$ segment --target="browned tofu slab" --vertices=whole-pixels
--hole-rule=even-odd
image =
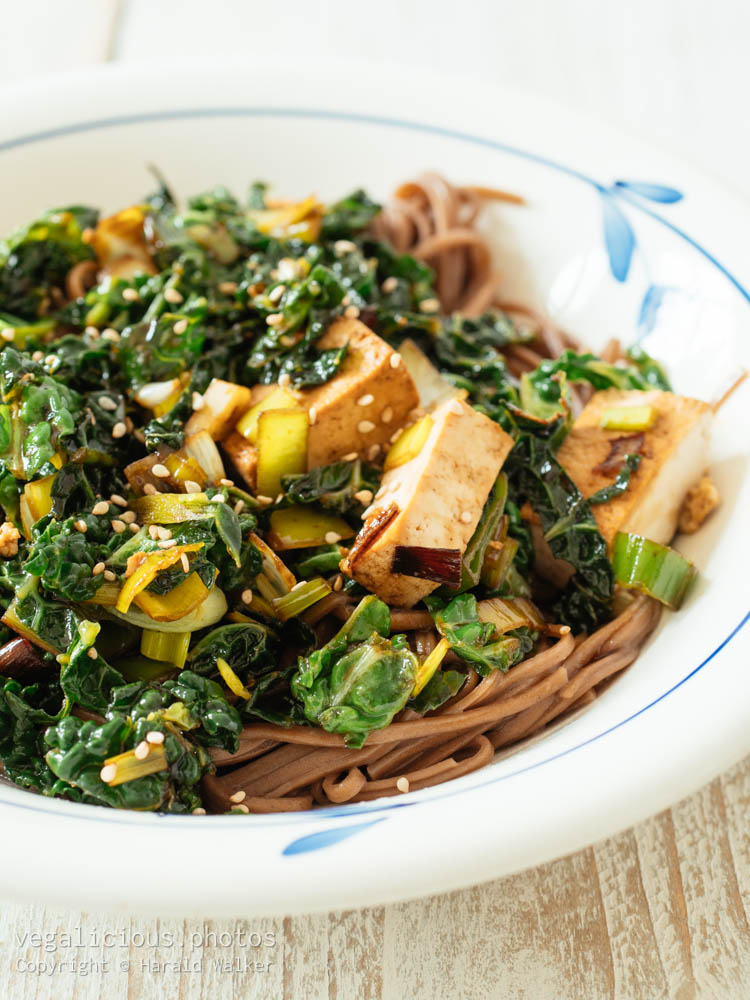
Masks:
[[[309,469],[332,463],[353,452],[363,459],[371,457],[374,444],[386,451],[392,434],[407,422],[407,415],[419,405],[418,392],[411,377],[397,354],[378,336],[359,320],[338,319],[316,344],[321,350],[349,345],[347,354],[336,376],[326,384],[300,391],[302,405],[314,409],[315,420],[309,429],[308,464]]]
[[[579,416],[557,454],[558,459],[586,498],[614,482],[624,455],[631,451],[642,455],[639,469],[632,474],[628,489],[618,497],[592,508],[598,527],[607,543],[611,544],[618,530],[637,533],[663,544],[668,543],[675,533],[680,507],[689,487],[699,479],[706,468],[712,410],[706,402],[657,390],[643,391],[610,389],[596,393]],[[603,414],[608,408],[627,406],[654,406],[659,416],[651,429],[641,432],[606,430],[600,426]]]
[[[464,550],[475,530],[490,491],[514,442],[497,424],[462,401],[455,399],[442,404],[432,413],[434,424],[419,454],[404,464],[386,472],[363,529],[342,569],[390,605],[410,607],[434,590],[439,583],[391,572],[396,546],[409,546]]]

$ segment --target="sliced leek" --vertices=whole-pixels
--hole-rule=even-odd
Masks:
[[[281,597],[273,599],[271,603],[278,617],[285,621],[300,614],[308,608],[319,601],[331,592],[331,586],[323,579],[319,577],[298,583],[290,593]]]
[[[135,597],[149,585],[159,573],[180,561],[183,554],[195,552],[203,547],[203,543],[193,543],[193,544],[178,546],[148,555],[128,578],[121,589],[116,608],[120,613],[126,613]]]
[[[601,428],[620,431],[642,431],[650,429],[654,424],[658,416],[658,412],[655,406],[627,406],[607,408],[601,416]]]
[[[540,612],[532,602],[524,597],[506,598],[495,597],[481,601],[477,604],[479,621],[488,622],[494,624],[498,635],[523,627],[540,628],[546,624]]]
[[[143,629],[141,636],[141,653],[149,659],[166,662],[180,668],[184,666],[189,648],[191,636],[191,632],[168,633],[147,629]]]
[[[411,697],[418,695],[436,672],[445,656],[450,648],[450,643],[448,639],[442,638],[425,660],[418,666],[414,686]]]
[[[428,414],[402,432],[390,448],[386,456],[384,466],[385,471],[401,466],[418,455],[425,443],[432,429],[434,423],[432,417]]]
[[[135,749],[116,755],[105,760],[104,765],[100,773],[101,780],[110,786],[114,786],[129,782],[145,776],[167,770],[169,766],[167,760],[166,753],[163,745],[146,743],[146,755],[141,758],[137,757]]]
[[[209,591],[198,574],[194,572],[165,594],[158,594],[145,590],[141,591],[133,599],[138,608],[156,622],[173,622],[185,617],[199,607],[208,597]]]
[[[288,409],[298,407],[298,400],[293,394],[283,387],[276,387],[270,393],[248,410],[238,422],[235,429],[252,444],[257,444],[258,421],[261,414],[272,409]]]
[[[344,519],[333,514],[302,505],[297,505],[272,512],[270,516],[270,529],[269,540],[276,550],[295,549],[323,545],[328,543],[328,538],[334,534],[340,539],[353,536],[356,532]]]
[[[282,476],[306,472],[307,465],[308,415],[306,411],[298,409],[277,409],[264,411],[260,416],[258,422],[258,446],[257,491],[259,495],[274,497],[281,491]]]
[[[620,532],[615,537],[612,556],[612,565],[616,581],[624,586],[647,594],[673,610],[679,609],[696,575],[696,569],[692,563],[675,550],[639,535]]]
[[[233,693],[244,700],[248,700],[252,697],[251,694],[243,684],[241,680],[228,663],[223,658],[217,658],[217,668],[222,678],[229,689]]]
[[[184,617],[173,621],[159,622],[159,630],[172,633],[179,632],[191,632],[206,628],[219,622],[227,612],[227,602],[223,591],[215,585],[209,592],[205,600],[195,609]],[[109,609],[111,614],[128,623],[143,629],[153,629],[155,621],[136,607],[131,606],[127,613],[120,613],[116,607]]]

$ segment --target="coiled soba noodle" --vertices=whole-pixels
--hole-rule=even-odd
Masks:
[[[553,722],[567,719],[592,702],[617,673],[632,663],[659,621],[661,606],[649,597],[637,596],[613,620],[589,636],[574,636],[568,627],[550,625],[535,654],[504,673],[496,671],[484,678],[452,654],[444,661],[467,675],[459,694],[433,712],[420,716],[407,708],[389,726],[371,733],[362,749],[346,748],[342,737],[314,727],[251,723],[245,727],[237,754],[213,751],[218,774],[203,780],[206,801],[216,812],[234,808],[257,813],[305,810],[315,806],[365,801],[420,789],[465,775],[491,762],[496,752],[538,735]],[[474,224],[486,201],[523,203],[516,195],[484,188],[455,186],[431,172],[400,186],[373,224],[373,235],[390,243],[399,252],[409,252],[433,267],[442,311],[476,315],[496,305],[531,325],[535,338],[527,345],[515,345],[504,352],[508,369],[517,375],[535,367],[545,357],[553,357],[576,342],[544,317],[522,305],[498,300],[499,272],[487,243]],[[407,632],[419,657],[424,659],[438,640],[432,619],[427,611],[392,609],[392,632]],[[351,614],[356,602],[335,592],[318,604],[319,628],[328,627],[328,634]],[[607,347],[613,359],[619,354],[619,346],[614,343]]]

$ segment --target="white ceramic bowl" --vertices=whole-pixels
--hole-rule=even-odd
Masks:
[[[145,164],[155,163],[182,195],[222,182],[242,192],[253,178],[268,179],[284,196],[316,192],[327,199],[362,185],[379,197],[426,167],[458,180],[501,186],[524,194],[528,206],[497,208],[490,226],[504,265],[505,292],[537,303],[595,348],[614,335],[627,342],[644,335],[651,352],[666,359],[678,390],[712,399],[739,364],[750,368],[750,257],[747,250],[749,209],[710,180],[667,156],[560,109],[486,87],[344,64],[303,78],[272,66],[241,70],[115,68],[57,78],[0,92],[0,228],[3,232],[49,206],[82,201],[113,210],[143,195],[152,186]],[[283,913],[363,905],[448,889],[507,873],[581,847],[672,803],[750,751],[750,685],[748,679],[748,458],[750,387],[746,382],[720,411],[715,422],[712,468],[724,505],[699,534],[679,543],[702,570],[701,582],[680,614],[667,615],[644,654],[589,710],[561,728],[461,780],[391,800],[285,816],[171,817],[124,813],[37,797],[12,787],[0,786],[0,822],[4,836],[0,893],[73,905],[197,915]]]

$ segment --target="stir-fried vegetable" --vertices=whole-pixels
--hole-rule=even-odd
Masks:
[[[620,584],[647,594],[676,611],[682,604],[696,575],[695,566],[674,549],[654,542],[639,535],[620,532],[616,535],[613,550],[613,568],[615,577]]]

